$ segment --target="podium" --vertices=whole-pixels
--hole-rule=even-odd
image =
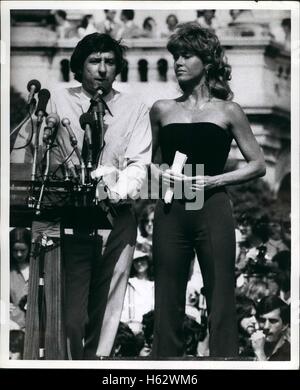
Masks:
[[[98,229],[111,229],[112,225],[107,208],[100,204],[96,205],[93,202],[94,193],[92,188],[80,189],[71,182],[57,181],[53,182],[49,181],[45,183],[44,199],[38,214],[30,204],[35,194],[39,194],[41,183],[30,181],[31,164],[11,164],[10,175],[10,227],[32,227],[32,246],[30,256],[30,266],[29,287],[27,303],[24,355],[24,360],[35,360],[39,359],[52,360],[66,360],[66,339],[64,325],[64,260],[62,255],[61,246],[62,239],[65,229],[87,229],[96,231]],[[53,236],[47,232],[47,225],[55,226],[57,234]]]

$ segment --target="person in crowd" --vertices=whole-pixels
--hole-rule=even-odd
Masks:
[[[142,330],[142,325],[143,315],[154,309],[154,284],[152,275],[150,275],[150,261],[149,254],[138,249],[136,249],[134,253],[131,276],[129,279],[126,291],[121,318],[121,321],[127,323],[133,332],[138,335]]]
[[[77,32],[80,39],[87,35],[92,33],[97,32],[97,27],[96,29],[95,23],[94,16],[90,14],[88,14],[83,17],[79,27],[78,28]]]
[[[96,25],[97,29],[100,33],[105,33],[110,35],[111,37],[116,38],[121,25],[115,21],[116,14],[116,10],[104,10],[105,15],[105,19],[101,22]]]
[[[187,315],[185,315],[183,324],[184,344],[184,356],[187,357],[193,357],[197,356],[197,350],[200,334],[202,330],[201,325],[193,318]]]
[[[186,302],[185,313],[191,317],[199,323],[200,323],[200,319],[199,300],[199,293],[196,288],[191,285],[187,287],[186,296]]]
[[[143,340],[135,336],[134,334],[128,325],[122,322],[120,322],[116,336],[115,342],[114,346],[113,357],[117,358],[120,357],[134,357],[138,356],[141,349],[143,345]]]
[[[67,12],[63,10],[57,10],[55,11],[54,12],[54,17],[56,25],[56,30],[57,38],[60,39],[71,38],[73,34],[74,30],[73,26],[71,24],[67,19]]]
[[[282,238],[283,242],[290,251],[291,247],[291,224],[290,215],[287,217],[283,218],[282,223]]]
[[[277,273],[277,281],[279,285],[279,296],[285,303],[290,304],[291,296],[290,297],[291,291],[291,251],[280,251],[273,257],[272,262],[276,268],[278,272]]]
[[[136,241],[137,229],[136,219],[132,207],[132,200],[138,197],[147,173],[147,167],[151,159],[151,132],[148,109],[139,99],[132,95],[116,91],[112,86],[115,79],[123,67],[125,47],[109,35],[101,33],[94,33],[86,36],[77,44],[71,56],[70,67],[80,85],[52,91],[51,98],[47,112],[54,112],[61,118],[68,117],[78,144],[78,148],[84,159],[84,133],[79,120],[82,114],[88,112],[93,105],[93,98],[101,91],[103,100],[106,105],[104,120],[105,131],[103,148],[100,155],[96,137],[93,141],[92,161],[93,169],[92,174],[95,180],[101,180],[100,186],[105,186],[106,204],[112,219],[112,227],[109,233],[103,253],[101,253],[101,233],[96,233],[89,226],[75,227],[71,233],[63,233],[61,241],[66,281],[64,313],[68,351],[68,358],[73,360],[94,359],[111,354],[120,319]],[[65,148],[56,147],[51,156],[51,166],[61,165],[66,156],[70,156],[68,163],[73,169],[80,164],[78,157],[73,151],[67,129],[59,123],[56,142]],[[54,235],[54,228],[46,220],[44,230],[50,237]],[[106,173],[113,170],[114,174]]]
[[[152,255],[152,244],[153,228],[154,214],[155,204],[151,203],[151,204],[146,205],[141,212],[139,220],[137,240],[137,243],[141,245],[144,249]]]
[[[206,28],[212,30],[213,32],[217,28],[217,24],[215,16],[216,10],[212,9],[207,9],[209,10],[197,10],[197,17],[196,21],[202,28]]]
[[[253,228],[255,221],[251,216],[246,214],[241,214],[237,219],[237,226],[238,234],[236,231],[236,242],[237,246],[236,251],[236,266],[239,271],[246,266],[248,260],[247,255],[250,248],[255,247],[261,243],[257,236],[253,233]]]
[[[252,274],[248,275],[248,284],[247,282],[244,292],[245,290],[245,295],[256,303],[257,303],[263,298],[269,294],[267,282],[264,280],[264,274]]]
[[[244,357],[254,357],[254,352],[252,348],[250,337],[258,328],[258,323],[256,317],[256,309],[254,301],[247,297],[243,295],[237,295],[236,300],[236,304],[237,320],[239,336],[239,356]]]
[[[162,37],[169,37],[175,30],[178,23],[178,19],[176,15],[174,14],[169,14],[166,19],[166,31],[163,31],[161,34]]]
[[[10,321],[11,329],[25,329],[25,324],[26,304],[28,292],[29,274],[29,266],[31,243],[31,231],[25,228],[18,227],[10,231]]]
[[[267,273],[267,268],[272,266],[272,258],[279,251],[287,249],[281,238],[281,225],[274,218],[272,221],[268,215],[263,215],[257,219],[253,225],[253,233],[252,238],[248,244],[246,250],[240,254],[239,263],[241,267],[250,267],[255,266],[256,270],[259,267],[266,269],[263,271]]]
[[[230,24],[229,25],[236,23],[248,22],[252,20],[253,20],[254,16],[252,10],[242,9],[231,9],[229,12],[230,15],[232,20]]]
[[[283,240],[282,233],[282,223],[280,218],[273,218],[273,219],[269,221],[268,225],[269,229],[269,238],[265,245],[266,245],[267,257],[269,264],[272,260],[272,259],[278,252],[288,250],[288,248],[285,244]]]
[[[284,18],[281,23],[281,26],[284,32],[284,49],[290,52],[291,48],[291,19],[289,18]]]
[[[142,323],[143,327],[144,340],[145,340],[143,348],[140,351],[139,356],[145,357],[150,356],[152,348],[153,338],[154,317],[154,311],[152,310],[143,315]]]
[[[233,357],[238,355],[238,344],[235,302],[235,249],[234,226],[230,202],[224,186],[247,181],[265,175],[265,164],[263,155],[250,127],[246,116],[238,104],[231,101],[232,94],[228,82],[230,78],[230,67],[226,62],[223,50],[216,35],[207,29],[203,29],[194,21],[179,26],[169,40],[167,47],[174,59],[175,74],[183,93],[178,99],[160,100],[155,103],[150,111],[153,139],[153,163],[157,162],[157,153],[160,148],[163,163],[172,166],[176,150],[187,155],[187,170],[193,170],[193,174],[175,173],[170,169],[161,171],[152,164],[153,174],[161,177],[167,189],[170,185],[184,187],[185,196],[176,196],[170,204],[162,199],[158,200],[155,212],[153,239],[153,255],[155,275],[155,324],[152,356],[161,358],[182,356],[184,352],[184,341],[182,327],[184,316],[186,285],[195,249],[203,276],[209,321],[209,350],[212,357]],[[246,160],[246,165],[234,171],[223,173],[224,166],[234,138]],[[204,166],[204,174],[198,171],[199,165]],[[193,191],[194,200],[190,195]]]
[[[280,272],[279,270],[271,269],[267,272],[266,276],[266,280],[268,292],[268,295],[274,295],[279,296],[280,292]]]
[[[287,334],[290,322],[290,307],[277,296],[272,295],[262,299],[257,306],[257,318],[260,330],[252,334],[251,339],[252,346],[257,360],[262,361],[268,360],[271,361],[283,361],[290,360],[290,343]]]
[[[129,39],[136,38],[140,37],[142,33],[142,29],[137,25],[134,22],[134,18],[135,14],[134,10],[122,10],[121,12],[120,19],[123,23],[117,34],[117,39],[123,38],[124,39]]]
[[[15,329],[16,330],[10,330],[9,341],[9,359],[12,360],[22,360],[23,358],[24,344],[25,335],[24,331]]]
[[[153,17],[146,17],[143,23],[143,30],[141,34],[141,37],[150,38],[158,38],[159,34],[158,33],[157,26],[156,22]]]

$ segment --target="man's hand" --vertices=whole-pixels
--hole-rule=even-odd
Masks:
[[[95,169],[95,170],[91,172],[91,178],[96,180],[99,179],[104,178],[105,180],[105,176],[111,175],[113,174],[117,176],[118,171],[117,168],[116,168],[112,166],[104,166],[100,165],[100,166]]]
[[[259,361],[263,361],[268,359],[267,358],[264,351],[265,341],[265,334],[260,330],[257,331],[251,335],[250,339],[251,341],[253,350]]]
[[[117,192],[111,189],[112,188],[116,185],[119,176],[119,172],[118,169],[112,166],[106,166],[100,165],[98,168],[91,172],[91,178],[95,180],[100,180],[100,188],[104,184],[106,189],[107,195],[111,203],[115,204],[119,202],[121,198]]]

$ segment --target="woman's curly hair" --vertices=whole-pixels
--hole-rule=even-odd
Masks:
[[[224,54],[224,51],[217,36],[213,32],[208,29],[200,27],[197,22],[187,22],[178,25],[175,33],[170,36],[167,46],[168,51],[173,55],[177,53],[192,53],[200,58],[203,62],[206,74],[206,84],[211,96],[224,100],[232,100],[233,94],[228,83],[231,78],[231,66],[227,64],[227,59]]]

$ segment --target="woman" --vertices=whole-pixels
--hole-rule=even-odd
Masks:
[[[97,32],[96,26],[95,25],[94,16],[90,14],[83,16],[80,26],[79,26],[77,31],[80,39],[84,37],[89,34],[91,34]]]
[[[236,307],[237,319],[239,338],[239,356],[246,357],[255,357],[250,338],[252,334],[254,334],[258,328],[258,323],[256,317],[256,309],[254,301],[250,299],[243,295],[239,295],[236,299]]]
[[[158,34],[156,21],[151,17],[146,17],[143,23],[143,32],[141,33],[141,37],[152,38],[158,38]]]
[[[129,279],[124,300],[122,313],[121,317],[121,321],[127,323],[135,335],[142,331],[142,320],[144,314],[154,309],[154,284],[150,268],[150,259],[148,253],[142,251],[136,248],[134,255],[132,266],[131,275]]]
[[[161,35],[162,35],[163,39],[165,37],[169,37],[174,31],[178,23],[178,19],[176,15],[174,14],[169,14],[166,19],[166,31],[163,31]]]
[[[29,258],[31,243],[31,232],[24,228],[15,228],[10,233],[10,321],[11,329],[25,329],[25,310],[28,292],[29,270]]]
[[[234,267],[235,261],[235,247],[234,226],[231,207],[225,188],[226,185],[236,184],[265,175],[265,162],[259,147],[253,135],[246,117],[239,105],[230,101],[232,93],[228,84],[230,77],[230,66],[226,64],[223,50],[215,34],[195,23],[186,23],[179,26],[175,33],[170,37],[167,47],[173,56],[176,77],[183,93],[179,98],[172,100],[161,100],[156,102],[151,109],[151,117],[153,133],[153,161],[157,162],[156,155],[160,149],[163,162],[171,166],[176,150],[187,155],[187,164],[191,164],[195,171],[198,164],[204,164],[204,175],[188,176],[167,170],[161,174],[164,181],[173,184],[180,182],[191,191],[204,191],[204,205],[196,210],[187,209],[187,199],[173,200],[171,205],[159,200],[156,206],[153,239],[153,250],[156,292],[155,325],[153,351],[153,357],[165,357],[182,356],[184,351],[182,326],[184,318],[185,292],[189,271],[190,263],[196,251],[203,278],[209,317],[210,349],[210,356],[219,357],[232,357],[238,355],[238,343],[234,295],[235,281]],[[232,172],[223,173],[223,169],[229,153],[232,139],[235,140],[247,163],[245,166]]]
[[[154,215],[155,205],[153,204],[148,204],[143,208],[139,222],[137,238],[137,243],[138,245],[142,245],[145,250],[149,252],[152,257],[152,245],[153,227]]]

